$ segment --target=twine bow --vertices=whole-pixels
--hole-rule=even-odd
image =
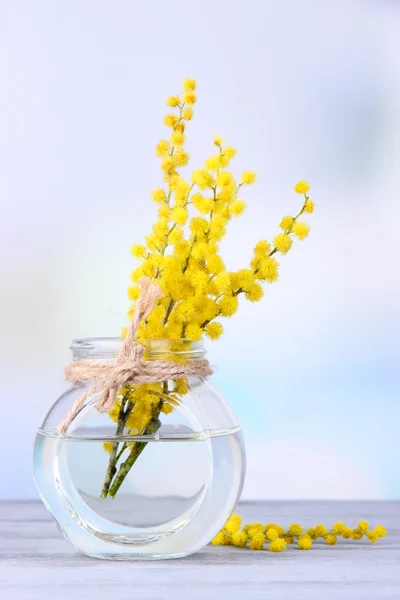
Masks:
[[[140,384],[162,382],[187,377],[192,375],[201,376],[207,376],[212,374],[212,370],[207,360],[188,361],[184,363],[178,363],[160,360],[148,361],[142,359],[146,348],[143,344],[135,342],[135,338],[140,322],[148,316],[157,302],[163,295],[161,288],[154,280],[148,277],[142,277],[140,281],[141,294],[136,303],[133,319],[115,361],[84,359],[70,363],[66,368],[64,373],[66,380],[76,385],[81,385],[88,380],[95,380],[88,390],[78,397],[58,428],[59,434],[64,435],[72,421],[84,406],[88,397],[100,393],[95,402],[95,408],[101,413],[108,412],[114,404],[119,389],[127,384]]]

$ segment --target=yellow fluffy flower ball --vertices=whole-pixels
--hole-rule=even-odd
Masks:
[[[332,532],[335,534],[340,535],[342,534],[346,527],[346,525],[342,522],[337,522],[333,525],[332,530]]]
[[[172,128],[173,128],[177,125],[178,121],[179,120],[177,116],[173,114],[171,114],[165,116],[163,121],[166,126]]]
[[[232,535],[238,531],[240,527],[241,521],[241,517],[238,515],[233,514],[228,520],[224,527],[224,532],[225,530],[228,534]]]
[[[247,171],[247,170],[242,173],[241,180],[242,184],[248,185],[254,183],[256,179],[256,173],[253,171]]]
[[[350,527],[345,527],[342,532],[341,534],[344,539],[349,539],[351,538],[353,533],[353,529],[349,528]]]
[[[280,224],[280,226],[284,231],[291,230],[292,227],[294,222],[294,218],[290,216],[284,216]]]
[[[318,524],[315,529],[315,535],[318,537],[323,537],[328,534],[328,529],[322,524]]]
[[[183,82],[183,87],[186,92],[193,91],[196,89],[196,80],[192,78],[185,78]]]
[[[157,190],[153,190],[153,191],[151,194],[152,198],[156,203],[160,204],[164,202],[166,202],[166,194],[164,190],[160,188],[155,189]]]
[[[212,540],[212,545],[228,545],[230,542],[228,536],[222,532],[219,532]]]
[[[214,340],[218,339],[223,333],[223,327],[220,323],[216,322],[213,322],[206,325],[205,330],[206,335],[211,339]]]
[[[230,213],[234,216],[239,216],[243,213],[246,208],[246,204],[243,200],[237,199],[231,203],[229,207]]]
[[[308,536],[303,536],[298,539],[298,548],[301,550],[307,550],[311,549],[312,545],[312,541],[310,537]]]
[[[315,212],[314,211],[315,204],[312,199],[307,199],[306,204],[305,202],[304,212],[311,213]]]
[[[104,442],[103,445],[104,450],[106,453],[110,453],[113,447],[113,442]]]
[[[337,536],[334,534],[328,534],[327,536],[326,534],[325,540],[326,544],[331,545],[335,545],[337,542]]]
[[[276,539],[270,543],[269,547],[269,551],[274,552],[281,552],[285,550],[287,546],[287,542],[282,538],[278,538]]]
[[[192,107],[190,106],[189,106],[185,108],[183,112],[183,119],[186,120],[190,121],[193,117],[194,112]]]
[[[266,537],[269,541],[273,541],[279,538],[279,534],[276,528],[271,528],[266,531]]]
[[[263,296],[264,292],[263,293],[263,289],[260,284],[256,283],[252,283],[251,285],[247,286],[245,290],[244,289],[245,296],[248,300],[252,302],[256,302],[260,300]]]
[[[387,535],[387,531],[385,527],[382,525],[378,525],[374,528],[374,532],[380,537],[384,537]]]
[[[229,160],[231,160],[236,154],[236,149],[232,147],[228,147],[228,146],[224,148],[223,155],[225,157]]]
[[[195,171],[194,171],[192,175],[192,181],[196,184],[197,184],[200,189],[205,189],[212,186],[214,182],[213,178],[210,173],[209,173],[204,169],[199,169]]]
[[[268,241],[266,240],[260,240],[256,245],[254,249],[254,254],[259,257],[261,258],[263,257],[271,251],[271,247]]]
[[[166,102],[167,106],[174,107],[175,107],[179,106],[180,102],[180,100],[179,96],[168,96]]]
[[[310,228],[306,223],[302,222],[295,222],[292,228],[292,233],[301,240],[305,239],[308,235],[310,230]]]
[[[223,187],[225,187],[230,186],[233,181],[233,174],[228,171],[223,171],[218,174],[217,179],[217,185]]]
[[[273,239],[274,246],[283,254],[285,254],[291,249],[292,245],[292,240],[288,234],[284,233],[281,233],[276,235]]]
[[[166,156],[169,151],[169,146],[170,148],[169,142],[165,140],[162,140],[157,144],[156,149],[156,155],[160,157]]]
[[[195,103],[197,99],[196,94],[193,92],[186,92],[183,99],[185,103],[190,105],[195,104]]]
[[[248,535],[250,538],[257,534],[258,533],[263,533],[264,531],[264,527],[262,523],[253,523],[251,524],[247,524],[243,529]]]
[[[360,521],[357,526],[360,532],[365,533],[368,531],[369,527],[369,523],[366,521]]]
[[[208,214],[212,211],[214,206],[214,202],[212,198],[207,198],[203,196],[203,195],[199,193],[195,193],[189,198],[197,210],[202,214]]]
[[[275,523],[267,523],[265,526],[265,531],[267,531],[270,529],[275,529],[278,533],[279,536],[281,536],[285,533],[285,529],[281,526]]]
[[[207,262],[208,271],[211,273],[220,273],[224,271],[225,267],[223,262],[220,256],[218,255],[212,255],[214,256],[209,256]]]
[[[178,150],[175,154],[173,158],[174,165],[178,167],[182,167],[187,165],[189,161],[189,155],[183,150]]]
[[[210,170],[213,171],[217,171],[220,167],[221,162],[221,158],[220,155],[215,155],[208,158],[205,163],[205,168]]]
[[[196,341],[200,340],[203,334],[203,330],[200,326],[195,323],[192,323],[187,326],[185,334],[185,337],[194,341]]]
[[[241,531],[238,531],[233,534],[232,539],[232,544],[237,547],[245,547],[247,544],[248,538],[245,532]]]
[[[133,244],[131,248],[131,254],[136,258],[144,258],[146,254],[146,247],[140,244]]]
[[[218,302],[219,309],[221,316],[230,317],[234,315],[238,308],[239,302],[237,296],[227,295],[223,295],[221,299]]]
[[[296,523],[292,523],[289,527],[288,533],[293,536],[298,536],[302,534],[303,532],[303,527],[300,525]]]
[[[174,131],[171,136],[171,139],[172,143],[176,146],[180,146],[184,144],[185,140],[185,134],[180,131]]]
[[[251,537],[249,546],[251,550],[263,550],[266,539],[265,535],[260,531],[256,531],[252,537]]]
[[[301,194],[305,194],[309,191],[310,187],[310,186],[306,181],[302,180],[295,185],[294,190],[297,193]]]
[[[179,225],[183,225],[187,222],[188,216],[188,210],[182,207],[174,207],[172,211],[172,218],[173,222]]]

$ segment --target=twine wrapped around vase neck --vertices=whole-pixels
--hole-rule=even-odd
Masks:
[[[181,363],[160,360],[148,361],[142,359],[146,349],[144,345],[135,341],[135,337],[140,323],[150,314],[156,303],[163,295],[161,288],[154,280],[148,277],[142,277],[140,281],[141,294],[136,303],[133,319],[115,361],[84,359],[72,362],[66,367],[64,375],[67,380],[76,385],[80,385],[89,380],[95,381],[84,393],[79,396],[58,427],[59,434],[64,435],[72,421],[84,406],[87,398],[95,394],[100,393],[95,402],[95,408],[101,413],[108,412],[114,404],[119,389],[127,384],[142,384],[160,382],[194,376],[208,376],[213,373],[208,360],[198,360]]]

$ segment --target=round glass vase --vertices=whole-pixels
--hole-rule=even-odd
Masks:
[[[73,403],[89,386],[73,386],[59,397],[49,411],[38,429],[34,449],[34,476],[40,496],[63,534],[79,551],[94,557],[106,559],[158,559],[182,557],[197,551],[209,543],[230,516],[241,494],[245,470],[245,452],[241,429],[235,416],[228,404],[206,377],[191,377],[183,381],[182,391],[173,381],[164,383],[161,403],[163,408],[150,431],[138,435],[123,422],[123,410],[111,419],[110,413],[100,414],[94,406],[96,397],[89,397],[83,408],[73,420],[64,436],[59,435],[57,428]],[[145,360],[170,360],[175,361],[198,360],[204,357],[203,343],[184,340],[155,340],[146,342]],[[74,360],[91,359],[114,360],[122,342],[118,338],[75,339],[71,347]]]

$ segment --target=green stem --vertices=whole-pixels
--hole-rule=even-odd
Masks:
[[[106,498],[113,478],[117,471],[116,464],[121,455],[118,451],[119,445],[119,441],[114,441],[110,454],[109,462],[101,494],[101,497]],[[129,415],[133,407],[133,403],[128,398],[129,391],[123,398],[121,402],[116,431],[116,437],[122,434]]]
[[[166,311],[165,316],[163,322],[164,326],[166,324],[171,313],[175,303],[174,302],[172,298],[170,298]]]
[[[116,461],[117,463],[128,446],[127,442],[123,442],[125,443],[122,446],[122,447],[118,453],[117,458],[116,456]]]
[[[121,465],[113,483],[109,490],[108,494],[114,498],[130,470],[146,446],[148,442],[144,442],[134,442],[132,448],[128,457]],[[160,413],[163,402],[161,401],[151,420],[145,429],[142,435],[153,435],[161,427],[161,423],[158,417]]]
[[[184,265],[182,269],[182,273],[184,274],[188,268],[192,250],[193,250],[193,247],[197,239],[196,235],[195,235],[192,242],[188,255],[185,261]]]

